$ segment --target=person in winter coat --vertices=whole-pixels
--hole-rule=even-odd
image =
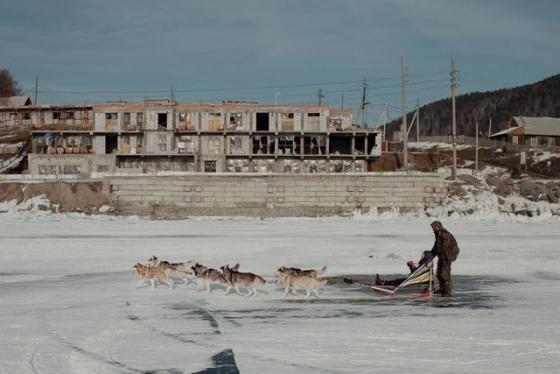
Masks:
[[[451,263],[457,259],[460,250],[454,237],[450,232],[443,228],[442,224],[438,221],[431,222],[431,224],[435,237],[435,242],[431,252],[433,257],[438,257],[437,269],[436,274],[440,287],[441,296],[451,296],[452,294],[453,286],[451,276]]]

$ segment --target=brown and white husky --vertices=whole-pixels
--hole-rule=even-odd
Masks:
[[[290,272],[295,274],[311,276],[315,278],[323,274],[327,271],[327,267],[325,266],[318,270],[314,269],[303,269],[292,267],[283,266],[278,269],[278,271],[286,272]]]
[[[133,266],[134,271],[141,279],[150,281],[153,289],[155,288],[155,281],[166,283],[170,288],[174,288],[174,284],[171,278],[171,274],[172,270],[170,269],[158,266],[156,267],[147,266],[140,263],[138,263]]]
[[[318,280],[317,275],[326,272],[326,266],[319,270],[310,269],[308,270],[304,270],[296,268],[292,268],[283,266],[278,269],[276,273],[277,280],[284,286],[284,296],[285,298],[290,290],[295,295],[299,295],[296,291],[297,288],[304,288],[306,291],[306,297],[310,296],[312,291],[318,297],[318,289],[326,287],[327,281],[325,280]]]
[[[167,261],[161,261],[157,256],[152,256],[148,261],[149,267],[158,267],[158,266],[170,269],[171,271],[171,277],[174,277],[182,279],[185,286],[192,282],[192,272],[190,268],[194,262],[194,259],[186,262],[176,263],[171,263]]]
[[[222,274],[218,270],[206,267],[196,262],[191,268],[195,276],[201,280],[201,284],[199,285],[198,289],[200,289],[200,285],[205,286],[208,294],[211,292],[211,284],[216,283],[226,286],[228,283]]]
[[[221,267],[222,272],[225,278],[228,283],[228,287],[225,294],[229,294],[231,288],[235,288],[236,292],[240,295],[242,295],[239,289],[239,285],[243,285],[247,289],[249,290],[248,294],[244,296],[257,296],[256,284],[265,284],[266,282],[264,278],[260,276],[253,273],[247,272],[240,272],[236,270],[238,264],[231,268],[227,265]]]

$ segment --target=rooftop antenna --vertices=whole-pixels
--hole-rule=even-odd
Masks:
[[[322,100],[325,96],[322,89],[319,89],[318,92],[317,96],[318,98],[318,105],[320,106],[322,104]]]
[[[366,127],[367,126],[366,119],[366,106],[370,103],[366,101],[367,89],[368,85],[367,83],[367,79],[364,79],[362,83],[362,94],[360,102],[360,108],[358,116],[358,121],[359,123],[361,119],[361,123],[362,127]]]
[[[37,105],[38,95],[38,75],[36,75],[35,87],[34,104],[35,105]]]

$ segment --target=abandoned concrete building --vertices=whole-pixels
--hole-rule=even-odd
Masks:
[[[104,172],[147,173],[163,171],[254,173],[341,173],[369,171],[380,155],[377,130],[360,128],[352,124],[352,112],[348,109],[333,109],[323,105],[265,105],[253,103],[196,104],[178,103],[167,100],[147,100],[140,103],[117,102],[94,105],[30,105],[0,108],[0,119],[4,124],[25,125],[31,127],[32,149],[28,156],[30,174],[83,174]]]

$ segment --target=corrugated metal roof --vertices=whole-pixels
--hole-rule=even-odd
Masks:
[[[524,135],[549,136],[560,136],[560,118],[542,117],[526,117],[518,116],[513,119],[519,126],[524,126]]]
[[[31,101],[29,97],[25,96],[10,96],[12,97],[8,97],[0,98],[0,106],[11,107],[19,107],[29,105],[31,105]]]

